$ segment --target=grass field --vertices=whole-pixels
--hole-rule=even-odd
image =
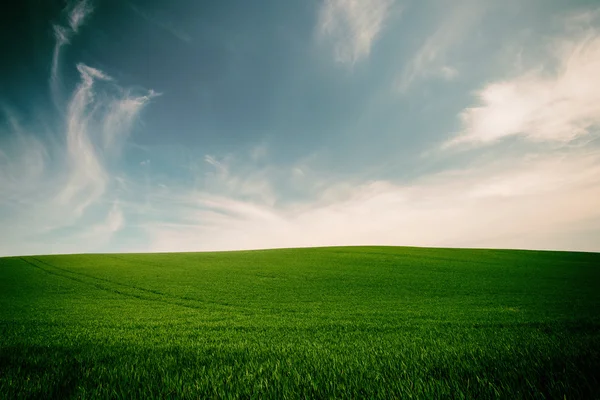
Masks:
[[[600,254],[583,253],[378,247],[340,247],[211,253],[45,256],[0,258],[0,398],[301,398],[530,398],[577,399],[600,398]]]

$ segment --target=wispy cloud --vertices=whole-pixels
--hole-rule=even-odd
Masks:
[[[490,81],[477,92],[478,104],[462,110],[462,131],[452,142],[486,143],[515,134],[532,140],[560,142],[561,146],[545,146],[544,153],[530,153],[525,157],[513,153],[492,159],[478,159],[462,169],[450,169],[413,178],[383,179],[394,174],[369,175],[374,180],[329,174],[324,162],[307,157],[300,162],[282,161],[278,148],[265,144],[224,156],[177,149],[167,146],[154,150],[135,148],[140,159],[127,159],[127,171],[118,159],[141,114],[159,93],[123,87],[105,71],[82,63],[76,65],[80,78],[73,89],[61,84],[61,51],[85,25],[92,11],[91,2],[72,3],[66,10],[68,19],[61,25],[54,25],[55,46],[49,78],[55,96],[61,112],[46,121],[22,120],[18,111],[4,106],[0,138],[0,254],[99,251],[120,233],[139,228],[139,243],[149,238],[146,247],[135,247],[137,251],[217,250],[301,246],[367,244],[544,248],[598,250],[600,213],[596,199],[600,198],[600,151],[593,146],[562,146],[574,138],[595,136],[600,122],[600,96],[595,88],[600,86],[600,37],[595,14],[582,13],[568,21],[567,34],[551,43],[549,58],[506,79]],[[333,47],[336,60],[348,67],[367,58],[397,8],[391,0],[325,0],[320,9],[316,34]],[[457,7],[420,45],[396,82],[405,92],[426,78],[452,80],[461,75],[452,53],[479,20],[481,10]],[[158,22],[156,13],[141,16],[182,40],[190,40],[172,24]],[[22,114],[38,114],[34,106]],[[386,103],[385,111],[396,105]]]
[[[69,43],[72,36],[76,34],[87,18],[93,11],[93,7],[88,0],[83,0],[78,2],[74,2],[66,8],[67,16],[69,27],[65,27],[54,23],[53,28],[55,43],[51,65],[50,84],[51,93],[55,104],[57,106],[63,101],[61,89],[62,83],[60,73],[60,60],[62,48]]]
[[[130,3],[129,5],[134,12],[148,22],[155,25],[176,38],[182,41],[190,44],[192,40],[189,34],[186,33],[182,28],[178,26],[174,23],[165,15],[160,15],[157,13],[152,13],[139,7],[135,5]]]
[[[210,192],[171,188],[171,194],[164,199],[157,214],[169,213],[168,222],[146,220],[144,227],[152,241],[147,251],[176,251],[221,250],[282,247],[364,244],[533,248],[564,248],[578,250],[598,250],[584,235],[589,236],[590,222],[600,218],[595,199],[600,195],[600,151],[578,149],[568,152],[478,162],[462,170],[451,170],[427,176],[402,184],[381,180],[359,183],[337,181],[326,193],[304,202],[267,204],[257,200],[242,200],[240,194],[218,195]],[[563,235],[583,238],[565,246]],[[290,176],[295,168],[290,168]]]
[[[105,149],[111,149],[118,148],[120,144],[127,136],[131,129],[134,122],[142,109],[148,104],[150,100],[161,95],[150,89],[146,94],[140,95],[133,95],[130,90],[126,90],[122,94],[120,98],[116,98],[108,105],[109,109],[104,119],[103,128],[103,144]]]
[[[600,30],[589,28],[584,31],[554,40],[548,48],[554,49],[547,59],[540,65],[514,78],[492,82],[477,92],[480,105],[465,109],[460,115],[465,130],[450,143],[472,142],[487,143],[509,136],[519,135],[533,141],[568,142],[591,133],[600,126],[600,76]]]
[[[124,214],[118,201],[118,193],[108,191],[115,183],[110,164],[111,154],[117,154],[142,109],[158,94],[151,90],[134,95],[131,90],[123,88],[103,71],[81,63],[77,65],[80,81],[65,104],[56,104],[66,112],[58,114],[65,119],[55,125],[45,121],[46,132],[33,122],[22,124],[17,111],[4,107],[7,124],[0,128],[8,131],[6,135],[1,135],[0,168],[0,210],[11,210],[2,220],[4,227],[0,242],[0,254],[69,251],[90,251],[107,242],[111,235],[123,227]],[[83,1],[69,8],[69,28],[54,25],[56,45],[52,61],[50,82],[54,89],[61,79],[58,67],[60,47],[68,43],[70,35],[79,29],[91,10],[89,3]],[[51,233],[61,229],[60,240]],[[53,126],[63,131],[51,132],[49,126]],[[32,111],[37,112],[36,105],[31,104]]]
[[[135,97],[130,95],[130,91],[123,91],[110,77],[100,70],[79,63],[76,68],[80,71],[81,81],[75,90],[67,108],[66,123],[66,148],[68,179],[56,198],[60,205],[69,204],[75,216],[81,215],[89,205],[98,199],[105,192],[109,177],[101,156],[101,149],[106,152],[115,149],[127,135],[129,129],[141,110],[156,93],[151,90],[146,94]],[[110,83],[112,87],[105,87],[100,97],[94,87],[98,82]],[[95,143],[91,135],[96,132],[104,133],[103,143]],[[122,95],[117,96],[115,92]]]
[[[452,80],[458,76],[459,72],[448,57],[453,48],[461,42],[481,17],[484,11],[484,5],[470,0],[463,0],[451,6],[447,13],[443,13],[443,19],[432,34],[428,37],[407,64],[397,79],[396,85],[402,93],[406,93],[411,86],[425,79],[435,79]]]
[[[79,28],[82,26],[86,18],[93,12],[93,7],[88,0],[83,0],[78,2],[74,2],[69,9],[68,18],[69,24],[74,33],[77,33]]]
[[[251,199],[266,204],[274,204],[275,200],[275,195],[270,181],[268,175],[268,169],[264,170],[257,169],[248,170],[235,174],[230,171],[234,160],[231,156],[218,161],[214,156],[206,155],[205,162],[214,167],[214,172],[207,172],[204,186],[208,190],[216,194],[229,195],[236,195],[247,199]],[[255,154],[252,151],[250,155],[252,158]]]
[[[8,123],[6,127],[1,127],[0,131],[5,130],[0,137],[5,137],[0,148],[0,198],[6,203],[13,204],[26,202],[30,199],[24,194],[35,190],[43,180],[46,171],[48,167],[48,160],[50,156],[44,143],[25,129],[20,123],[17,113],[7,107],[3,107],[2,111]]]
[[[125,221],[123,212],[119,203],[115,201],[106,215],[106,218],[102,221],[97,222],[84,232],[84,235],[97,241],[100,236],[106,243],[113,234],[121,230],[124,226]]]
[[[330,40],[333,47],[335,61],[351,65],[369,56],[371,49],[384,27],[394,1],[392,0],[325,0],[319,12],[317,31],[320,37]]]
[[[90,203],[103,193],[107,180],[106,173],[99,160],[88,132],[88,125],[93,109],[89,108],[93,100],[93,88],[94,80],[111,80],[108,76],[98,70],[79,63],[77,67],[81,76],[81,82],[77,88],[69,105],[67,113],[66,152],[69,159],[69,180],[58,196],[58,201],[62,204],[76,204],[74,210],[76,215],[80,215]]]
[[[67,29],[58,25],[53,25],[54,36],[55,38],[55,43],[51,65],[50,88],[54,103],[57,105],[62,102],[61,89],[60,70],[59,72],[60,64],[59,65],[62,47],[69,43],[69,33]]]

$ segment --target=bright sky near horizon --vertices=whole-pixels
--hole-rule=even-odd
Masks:
[[[362,244],[545,249],[600,251],[600,6],[597,1],[545,0],[429,0],[191,1],[27,1],[3,12],[0,47],[0,255],[99,252],[191,251]]]

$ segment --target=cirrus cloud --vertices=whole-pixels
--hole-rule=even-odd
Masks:
[[[77,250],[82,251],[98,249],[123,227],[125,218],[116,193],[109,191],[116,179],[112,174],[109,155],[119,150],[143,108],[158,94],[151,90],[138,94],[119,86],[115,80],[101,70],[79,62],[76,66],[80,79],[66,102],[55,104],[64,111],[58,124],[43,120],[43,130],[35,122],[21,123],[19,111],[5,107],[3,111],[8,123],[0,127],[8,134],[0,138],[0,162],[0,212],[8,211],[2,220],[3,228],[0,238],[0,254],[21,254],[37,252],[52,253]],[[56,89],[62,80],[58,69],[60,50],[80,28],[93,7],[84,0],[69,7],[69,29],[54,25],[55,49],[51,63],[51,96],[58,101]],[[36,104],[30,104],[30,113],[39,111]],[[57,240],[53,234],[58,231],[61,239]]]
[[[319,11],[319,16],[317,30],[319,36],[330,40],[334,51],[334,57],[337,62],[351,65],[369,56],[372,47],[383,29],[393,4],[393,0],[325,0]]]

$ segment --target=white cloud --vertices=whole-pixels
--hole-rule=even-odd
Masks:
[[[108,82],[116,86],[111,77],[99,70],[79,63],[76,68],[80,71],[81,81],[68,104],[66,119],[66,150],[68,177],[64,185],[56,197],[58,204],[63,205],[69,204],[75,216],[80,216],[88,206],[97,200],[103,194],[110,179],[100,153],[100,146],[94,143],[93,133],[101,130],[104,134],[103,148],[105,152],[109,152],[121,143],[128,133],[132,122],[151,98],[155,96],[154,92],[150,91],[145,95],[133,97],[128,92],[116,87],[116,92],[124,94],[122,98],[110,96],[111,92],[108,88],[99,96],[95,87],[95,82]]]
[[[95,79],[104,80],[111,80],[101,71],[79,63],[77,67],[81,76],[81,82],[76,89],[67,109],[66,151],[69,162],[68,167],[70,172],[68,181],[57,197],[60,204],[74,204],[75,215],[81,215],[87,206],[103,193],[105,188],[108,177],[99,159],[89,133],[89,126],[90,116],[93,112],[92,103],[94,99],[93,84]]]
[[[67,9],[68,15],[69,28],[56,24],[53,25],[55,43],[51,65],[50,84],[51,93],[55,104],[59,108],[62,101],[62,96],[61,87],[62,83],[60,73],[60,61],[61,51],[64,46],[70,43],[72,35],[77,33],[79,29],[83,24],[88,16],[93,12],[93,8],[87,0],[83,0],[74,3]]]
[[[340,63],[353,64],[369,56],[372,47],[383,29],[394,0],[325,0],[320,10],[317,30],[320,37],[330,39],[333,46],[335,60]]]
[[[445,65],[440,68],[439,73],[442,78],[449,81],[454,79],[456,78],[458,74],[458,70],[456,68],[446,65]]]
[[[206,155],[204,161],[215,168],[215,173],[207,173],[205,184],[206,189],[214,193],[225,195],[232,195],[234,194],[268,204],[273,204],[275,201],[275,195],[270,181],[268,175],[268,170],[245,170],[241,167],[236,175],[230,171],[236,167],[235,162],[237,161],[231,156],[218,161],[214,156]]]
[[[77,33],[79,28],[83,25],[88,15],[93,11],[93,7],[88,0],[82,0],[73,4],[70,9],[68,15],[69,24],[73,32]]]
[[[152,99],[161,95],[150,89],[145,95],[133,96],[130,91],[125,91],[120,99],[115,99],[108,105],[109,109],[104,120],[103,133],[104,147],[108,149],[118,146],[118,142],[124,140],[131,129],[133,124],[140,112],[148,103]]]
[[[401,92],[406,93],[412,85],[422,80],[431,78],[451,80],[457,76],[459,71],[454,67],[448,64],[448,55],[454,47],[461,43],[480,18],[484,10],[484,5],[470,0],[464,0],[452,5],[451,10],[443,14],[444,20],[437,25],[436,29],[424,42],[407,64],[397,79],[397,87]]]
[[[122,229],[125,221],[124,214],[117,199],[124,182],[111,175],[111,155],[118,154],[141,111],[158,94],[151,90],[137,95],[121,87],[103,71],[84,64],[76,64],[81,80],[63,105],[60,68],[60,51],[81,27],[92,10],[91,3],[85,0],[73,3],[67,8],[69,28],[54,24],[55,47],[51,62],[50,87],[55,104],[64,120],[56,125],[43,120],[38,125],[33,119],[23,127],[16,111],[4,107],[7,125],[0,127],[9,131],[0,137],[0,212],[10,211],[2,219],[3,230],[0,236],[0,254],[73,252],[92,251],[108,241],[112,234]],[[63,132],[50,132],[49,126],[65,127]],[[68,227],[57,237],[53,232]],[[33,112],[38,111],[32,103]],[[111,192],[112,187],[119,189]]]
[[[162,12],[162,15],[156,12],[152,13],[136,6],[134,4],[130,4],[131,9],[138,15],[148,22],[153,24],[167,32],[172,35],[178,39],[187,43],[191,43],[192,40],[189,34],[188,34],[180,27],[173,23],[169,17]]]
[[[60,55],[60,51],[63,46],[69,43],[69,33],[67,29],[59,25],[53,25],[53,29],[55,41],[55,45],[53,55],[51,73],[51,80],[56,80],[58,76],[58,66]]]
[[[114,234],[121,230],[125,224],[125,216],[119,203],[115,201],[105,215],[104,219],[100,218],[102,214],[92,223],[74,237],[68,239],[77,241],[77,248],[74,249],[73,243],[64,242],[64,238],[57,238],[60,246],[55,246],[55,252],[72,252],[97,251],[109,243]]]
[[[62,102],[61,89],[62,82],[61,82],[59,70],[60,64],[60,56],[63,46],[69,43],[69,32],[64,27],[57,25],[53,25],[55,39],[55,43],[51,65],[50,88],[54,103],[58,106]]]
[[[532,141],[568,142],[591,133],[600,126],[600,66],[600,30],[589,28],[582,32],[557,39],[549,46],[553,51],[549,59],[540,66],[513,78],[490,83],[476,93],[480,104],[466,109],[460,115],[465,130],[450,143],[472,142],[487,143],[509,136],[520,135]]]
[[[176,208],[167,198],[162,205],[166,210],[176,210],[168,224],[148,222],[145,227],[152,241],[149,251],[177,251],[222,250],[285,247],[380,244],[395,245],[534,248],[559,248],[577,250],[600,250],[589,241],[577,243],[560,241],[565,234],[573,238],[590,228],[590,221],[600,221],[600,211],[596,205],[600,194],[600,152],[578,150],[573,152],[475,164],[464,170],[442,172],[402,185],[386,181],[376,181],[359,184],[343,183],[331,187],[329,192],[312,201],[291,205],[272,205],[250,200],[239,200],[232,196],[217,196],[204,192],[181,192]],[[592,226],[600,235],[600,226]]]
[[[292,169],[292,175],[294,178],[299,179],[303,178],[305,175],[305,174],[302,168],[298,167],[296,167]]]
[[[49,157],[48,151],[43,143],[24,129],[19,122],[16,114],[5,107],[4,113],[8,122],[8,133],[0,148],[0,198],[12,203],[27,201],[26,193],[35,190],[43,180]]]
[[[252,161],[257,162],[265,159],[268,153],[268,148],[266,144],[260,144],[262,145],[257,145],[252,148],[250,152],[250,157]]]
[[[123,213],[121,208],[118,202],[114,202],[106,217],[105,221],[96,225],[96,226],[91,229],[98,232],[103,233],[110,238],[110,235],[122,229],[125,221]]]
[[[112,185],[119,183],[111,175],[108,155],[123,142],[133,121],[155,93],[151,91],[136,97],[121,88],[105,72],[79,63],[77,67],[81,79],[67,104],[64,123],[65,129],[60,141],[51,141],[53,135],[39,131],[37,126],[21,126],[16,113],[6,109],[8,135],[3,139],[0,154],[0,209],[12,211],[2,219],[4,233],[0,237],[0,254],[19,254],[92,251],[107,243],[111,235],[123,227],[124,215],[117,202],[109,211],[105,211],[106,203],[114,200],[117,193],[106,192]],[[71,233],[63,233],[60,238],[49,238],[54,230],[69,227]],[[103,141],[102,133],[106,134],[108,129],[113,138],[110,142]]]

